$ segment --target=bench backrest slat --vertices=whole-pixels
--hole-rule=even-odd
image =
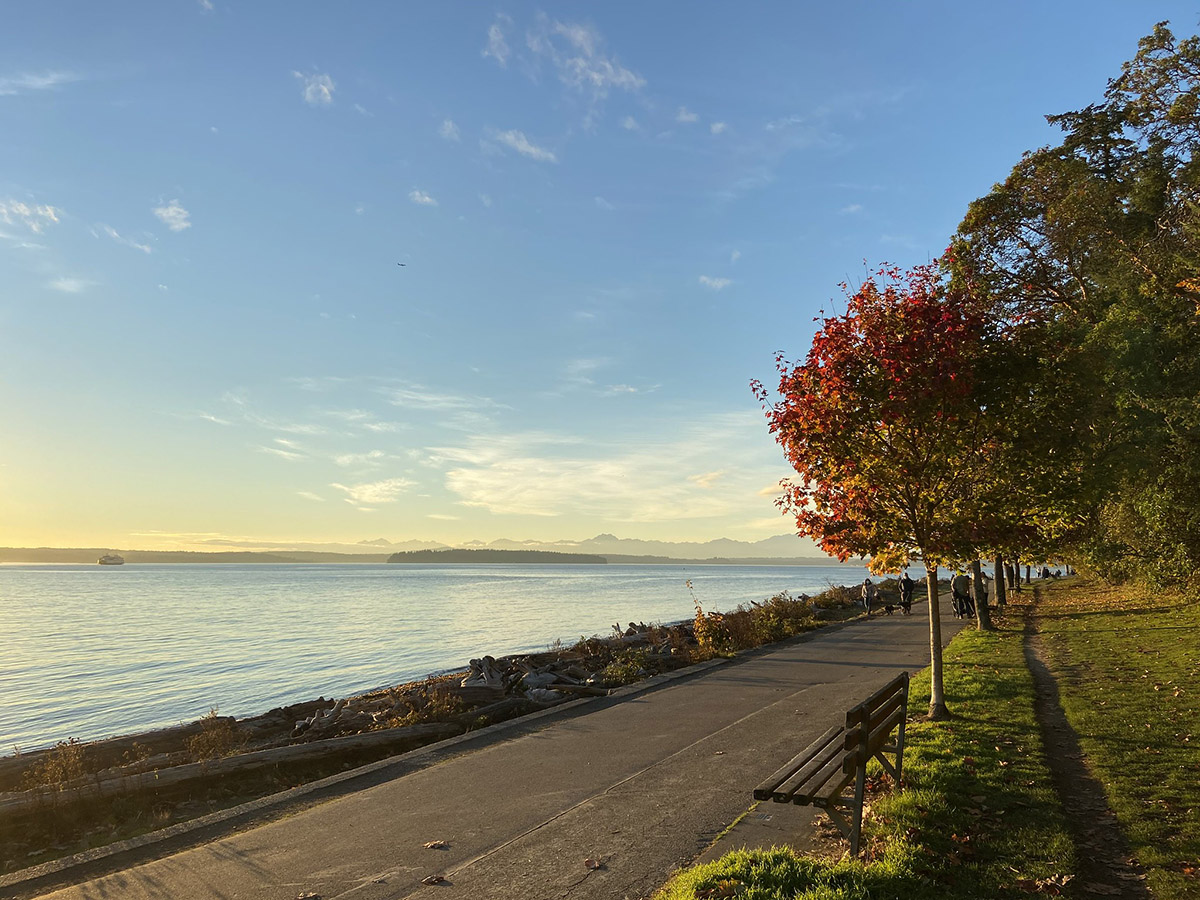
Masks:
[[[897,709],[906,707],[906,697],[904,693],[898,693],[889,699],[872,713],[869,718],[847,731],[843,747],[847,750],[853,749],[861,738],[861,733],[871,734],[883,722],[893,716]]]
[[[903,672],[878,690],[869,697],[849,710],[846,715],[846,726],[848,730],[870,718],[872,712],[896,693],[902,691],[906,694],[909,680],[908,672]]]
[[[884,720],[869,732],[862,728],[856,729],[855,742],[851,745],[851,734],[846,735],[846,754],[843,761],[843,772],[852,772],[859,766],[865,766],[868,760],[886,745],[888,736],[905,718],[907,710],[903,707],[898,707]]]

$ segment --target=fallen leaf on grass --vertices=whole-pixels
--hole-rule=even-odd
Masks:
[[[1054,896],[1062,896],[1067,885],[1073,880],[1074,875],[1059,875],[1038,879],[1031,879],[1025,878],[1017,880],[1017,887],[1027,893],[1039,893]]]
[[[303,892],[298,894],[296,900],[321,900],[321,895],[314,892]]]
[[[422,883],[428,885],[434,885],[443,883],[445,880],[444,876],[435,874],[422,879]]]
[[[422,846],[426,849],[449,849],[449,844],[443,840],[433,840],[426,843]]]
[[[740,886],[740,882],[729,880],[721,882],[714,886],[703,891],[697,893],[697,897],[703,900],[715,900],[715,898],[727,898],[736,896]]]

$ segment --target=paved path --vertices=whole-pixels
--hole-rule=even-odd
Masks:
[[[845,709],[903,669],[915,671],[928,664],[928,622],[924,603],[910,616],[877,616],[840,627],[620,700],[603,700],[501,734],[487,743],[376,786],[316,805],[289,817],[48,895],[56,900],[243,900],[290,900],[309,893],[325,899],[378,900],[407,897],[533,900],[556,898],[642,898],[654,891],[675,867],[690,862],[751,804],[751,788],[839,718]],[[959,626],[943,603],[943,630],[947,641]],[[442,874],[446,883],[426,887],[423,877]],[[432,840],[446,840],[449,850],[423,849]],[[601,869],[586,869],[585,858],[602,860]]]

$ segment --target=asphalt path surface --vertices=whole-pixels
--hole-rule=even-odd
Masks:
[[[903,670],[914,672],[929,664],[928,607],[918,603],[911,616],[879,614],[818,632],[631,696],[599,700],[495,735],[481,746],[470,745],[426,767],[205,844],[47,894],[55,900],[244,900],[443,898],[524,900],[646,898],[676,869],[690,862],[752,804],[751,789],[844,715],[845,710]],[[942,628],[945,641],[961,626],[942,602]],[[428,876],[442,876],[440,885],[422,884]],[[444,849],[426,849],[431,841],[444,841]]]

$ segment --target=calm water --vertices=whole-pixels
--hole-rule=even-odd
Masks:
[[[464,666],[471,657],[544,649],[554,642],[610,632],[613,623],[682,621],[694,613],[687,578],[705,609],[724,610],[783,591],[815,593],[831,584],[852,584],[864,577],[861,569],[835,566],[617,566],[181,565],[125,565],[120,567],[0,564],[0,754],[46,746],[69,737],[92,739],[194,720],[215,706],[224,714],[242,716],[319,696],[340,697]]]

